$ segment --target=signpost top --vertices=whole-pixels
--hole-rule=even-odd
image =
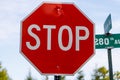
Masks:
[[[104,24],[104,30],[105,34],[109,33],[110,29],[111,31],[112,25],[111,15],[110,13],[106,20]]]

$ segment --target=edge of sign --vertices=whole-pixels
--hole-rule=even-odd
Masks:
[[[95,54],[95,24],[83,11],[73,2],[57,2],[53,1],[55,2],[51,1],[53,2],[47,1],[43,1],[41,4],[34,9],[33,8],[32,12],[30,12],[25,18],[24,17],[20,23],[20,45],[19,49],[20,47],[19,51],[21,55],[22,53],[22,55],[34,68],[42,75],[62,75],[60,76],[64,75],[71,76],[75,75],[75,73],[76,73],[89,61]],[[94,50],[93,55],[86,60],[84,64],[82,64],[82,66],[77,69],[73,74],[63,74],[49,73],[43,73],[30,61],[23,53],[21,49],[22,43],[21,45],[22,41],[22,23],[25,19],[29,18],[27,17],[29,16],[35,11],[42,5],[45,3],[48,3],[61,4],[59,3],[64,4],[73,4],[78,10],[79,11],[85,16],[89,19],[89,21],[93,23],[94,31],[93,29],[94,33],[93,31],[94,35],[94,45],[93,43],[94,47]]]
[[[82,11],[74,2],[73,4],[83,15],[87,17],[88,20],[92,23],[93,23],[93,28],[94,26],[93,30],[94,28],[93,32],[94,30],[93,34],[94,33],[93,37],[94,35],[94,43],[93,41],[94,45],[93,43],[94,47],[94,50],[93,55],[92,55],[86,60],[84,64],[82,64],[82,66],[77,69],[74,73],[73,75],[79,71],[91,58],[95,55],[95,23]]]
[[[34,9],[26,16],[20,21],[20,40],[19,51],[20,53],[31,65],[32,66],[41,74],[43,75],[43,74],[31,61],[23,54],[22,49],[22,22],[26,19],[32,14],[35,12],[33,11],[36,11],[40,6],[44,4],[43,2]]]

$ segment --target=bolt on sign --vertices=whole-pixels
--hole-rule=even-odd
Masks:
[[[28,59],[37,70],[43,74],[73,74],[80,68],[81,68],[84,63],[93,56],[94,52],[94,25],[92,21],[79,9],[73,4],[65,3],[44,3],[41,5],[27,17],[21,22],[21,48],[20,50],[23,55]]]

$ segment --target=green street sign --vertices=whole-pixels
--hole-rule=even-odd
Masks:
[[[106,35],[102,34],[104,35],[101,34],[99,35],[95,35],[95,45],[96,49],[100,49],[111,48],[120,48],[120,34],[114,34]]]
[[[106,20],[104,24],[104,30],[105,34],[108,33],[109,33],[110,29],[111,31],[112,25],[111,15],[110,13]]]

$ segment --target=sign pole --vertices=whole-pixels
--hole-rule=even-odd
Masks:
[[[113,74],[112,61],[112,55],[110,47],[108,50],[107,48],[108,53],[108,57],[109,69],[109,76],[110,80],[113,80]]]
[[[60,80],[61,76],[59,76],[55,75],[54,78],[54,80]]]
[[[110,36],[109,30],[110,31],[112,28],[112,24],[111,15],[110,13],[106,20],[104,24],[104,28],[105,34],[106,36]],[[108,54],[108,58],[109,72],[109,79],[112,80],[113,80],[113,75],[112,62],[112,57],[111,48],[108,48],[107,50]],[[112,38],[112,40],[113,40],[113,39]]]

